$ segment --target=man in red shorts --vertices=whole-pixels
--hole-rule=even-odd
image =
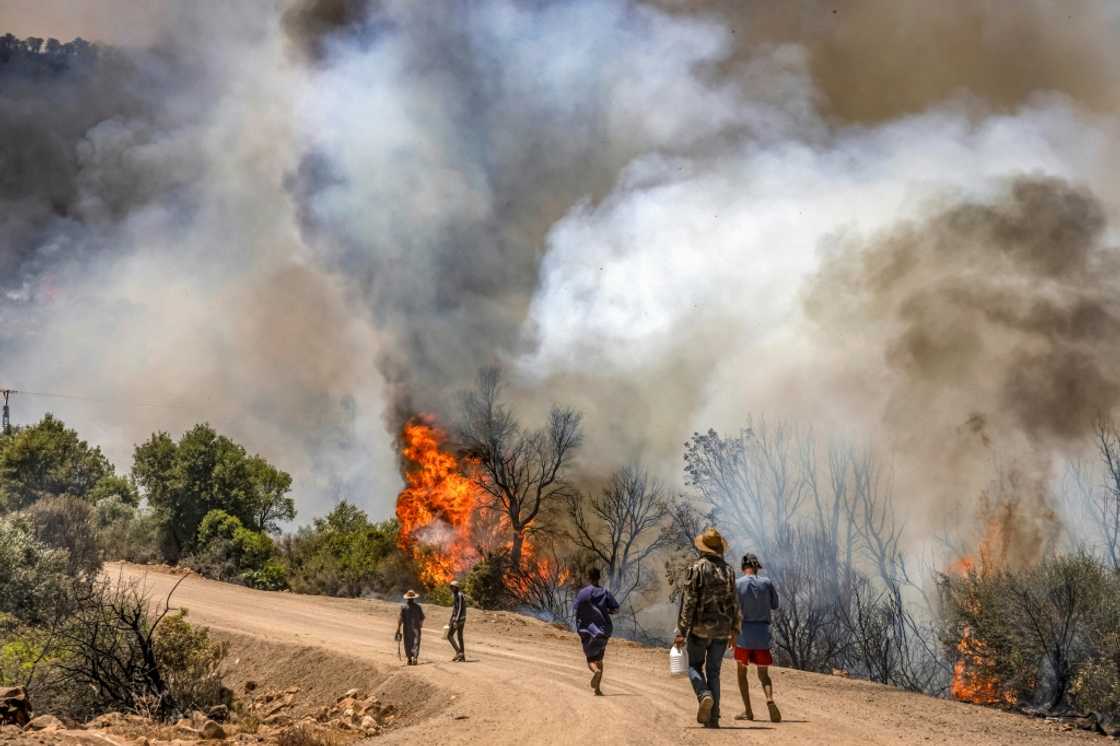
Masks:
[[[780,722],[781,714],[773,699],[772,683],[767,669],[774,662],[770,650],[771,641],[770,624],[772,611],[779,608],[778,594],[770,578],[759,576],[757,572],[763,568],[756,554],[748,553],[743,556],[741,567],[744,575],[737,580],[736,587],[742,618],[742,625],[737,639],[734,653],[737,664],[738,683],[745,709],[743,713],[736,716],[736,720],[754,720],[749,694],[748,665],[752,663],[756,665],[758,675],[766,700],[771,722]]]

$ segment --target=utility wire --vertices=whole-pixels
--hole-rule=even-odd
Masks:
[[[184,411],[193,411],[185,406],[150,402],[139,402],[110,398],[46,392],[40,392],[11,388],[2,388],[1,390],[13,394],[18,394],[27,396],[53,398],[109,404],[127,407],[154,408],[174,409]]]

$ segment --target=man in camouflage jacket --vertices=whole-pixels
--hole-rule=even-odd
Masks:
[[[716,529],[709,528],[694,540],[702,555],[689,569],[683,590],[677,625],[675,645],[687,644],[689,663],[689,679],[698,700],[697,721],[709,728],[719,728],[720,671],[723,657],[729,644],[739,632],[741,621],[734,571],[725,561],[726,544]]]

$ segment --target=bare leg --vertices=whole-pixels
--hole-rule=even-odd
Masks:
[[[603,673],[603,665],[601,660],[599,661],[589,662],[588,667],[593,673],[590,685],[596,695],[601,696],[600,684]]]
[[[737,662],[737,672],[738,684],[741,696],[744,706],[744,711],[741,715],[736,717],[736,719],[753,720],[753,713],[750,700],[748,674],[748,666],[740,662]]]
[[[781,713],[774,701],[772,683],[767,666],[758,666],[758,675],[766,700],[771,722],[781,722]]]

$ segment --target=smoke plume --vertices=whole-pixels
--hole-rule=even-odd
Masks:
[[[423,411],[450,419],[456,391],[471,385],[480,365],[506,367],[515,405],[531,421],[556,400],[582,409],[588,433],[581,468],[597,475],[639,458],[672,485],[680,480],[680,444],[695,429],[738,427],[749,412],[789,417],[876,443],[895,455],[907,506],[948,521],[954,503],[978,499],[997,456],[1024,465],[1043,514],[1050,460],[1116,399],[1110,234],[1117,208],[1114,10],[1107,3],[939,4],[709,2],[608,0],[449,4],[340,0],[258,4],[154,3],[134,17],[131,3],[108,3],[109,15],[138,22],[127,38],[98,23],[53,32],[62,17],[52,2],[4,7],[0,25],[24,36],[81,35],[107,45],[56,68],[25,56],[0,65],[0,244],[5,384],[32,390],[87,395],[100,401],[19,400],[21,421],[50,407],[126,465],[131,447],[154,429],[178,431],[203,418],[295,473],[298,504],[305,517],[343,496],[387,516],[400,482],[392,443],[402,417]]]

